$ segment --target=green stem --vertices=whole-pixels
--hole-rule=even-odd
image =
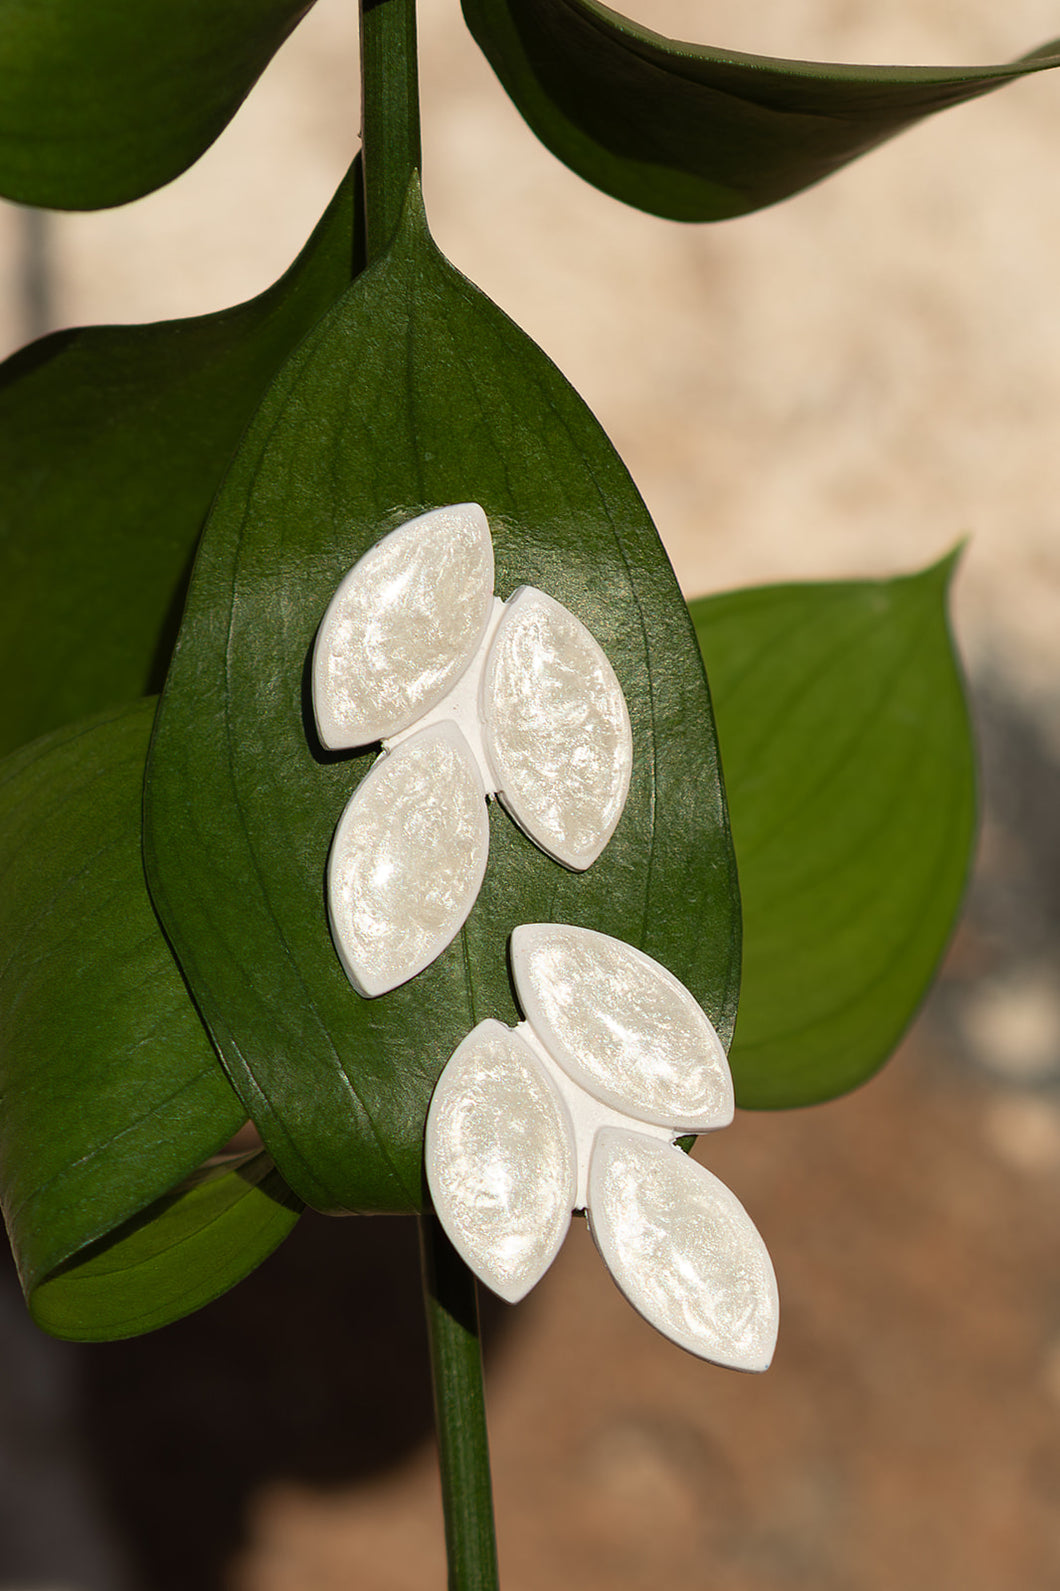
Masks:
[[[497,1591],[499,1584],[494,1529],[476,1286],[475,1279],[453,1249],[432,1211],[419,1218],[424,1297],[429,1339],[449,1571],[449,1591]]]
[[[398,225],[410,179],[420,169],[420,142],[415,0],[360,0],[362,99],[362,126],[367,254],[369,264],[385,251]]]
[[[420,1222],[424,1298],[430,1348],[449,1572],[449,1591],[499,1591],[475,1280],[453,1250],[433,1213],[427,1212]],[[400,222],[409,184],[420,168],[420,149],[415,0],[360,0],[362,79],[362,148],[367,264],[384,254]]]

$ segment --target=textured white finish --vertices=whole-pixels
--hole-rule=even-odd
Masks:
[[[492,772],[486,750],[480,711],[481,680],[485,659],[493,636],[504,613],[505,605],[494,596],[482,641],[468,667],[441,701],[427,711],[409,728],[387,738],[383,744],[390,749],[421,729],[435,723],[452,722],[461,730],[476,760],[487,794],[496,795]]]
[[[611,838],[625,803],[632,764],[632,741],[629,717],[621,687],[600,645],[575,616],[542,592],[524,586],[510,598],[488,654],[483,678],[482,709],[487,748],[500,798],[511,815],[537,844],[556,860],[577,871],[589,867]]]
[[[734,1111],[733,1088],[727,1058],[716,1031],[686,988],[661,964],[619,939],[571,925],[537,924],[516,927],[510,944],[513,975],[523,1011],[551,1054],[590,1094],[640,1119],[683,1132],[710,1131],[730,1124]]]
[[[527,1021],[517,1024],[515,1032],[534,1053],[565,1105],[574,1134],[575,1156],[575,1188],[572,1207],[576,1211],[585,1211],[588,1201],[589,1169],[596,1135],[602,1126],[611,1126],[641,1133],[667,1144],[674,1142],[674,1133],[671,1128],[641,1121],[634,1110],[619,1110],[588,1093],[555,1058]]]
[[[447,1065],[432,1100],[426,1128],[426,1172],[434,1206],[453,1245],[478,1278],[511,1303],[523,1297],[550,1266],[569,1228],[574,1192],[574,1144],[566,1107],[530,1048],[501,1023],[489,1020],[480,1023],[457,1049]]]
[[[486,867],[489,837],[485,795],[474,759],[456,725],[444,724],[425,730],[379,758],[351,798],[336,829],[328,864],[328,906],[333,938],[346,973],[360,993],[372,997],[402,984],[431,963],[460,930],[477,896]]]
[[[368,551],[345,576],[327,608],[314,646],[312,703],[322,744],[333,749],[367,745],[407,728],[447,693],[469,665],[481,640],[492,609],[494,574],[492,542],[485,514],[478,504],[468,503],[435,509],[398,527]]]
[[[518,823],[550,855],[576,870],[588,867],[611,837],[626,797],[633,757],[629,719],[621,689],[604,653],[580,621],[545,594],[521,587],[506,605],[493,596],[494,563],[490,527],[479,504],[464,503],[430,511],[398,527],[364,555],[342,581],[325,614],[315,643],[312,674],[314,711],[321,742],[334,750],[381,742],[394,761],[380,764],[353,796],[336,832],[329,868],[328,911],[343,968],[362,995],[381,994],[412,977],[450,942],[474,903],[486,867],[489,822],[468,798],[472,782],[482,796],[498,794]],[[410,762],[402,758],[429,728],[442,732],[448,756],[431,769],[420,750]],[[448,803],[444,767],[457,768]],[[425,828],[432,819],[439,825],[433,843]]]
[[[621,1290],[644,1317],[678,1346],[719,1365],[747,1371],[764,1371],[771,1361],[780,1318],[776,1280],[765,1244],[734,1194],[672,1143],[681,1132],[726,1125],[734,1112],[728,1063],[716,1033],[683,985],[658,963],[620,940],[570,925],[522,925],[513,932],[511,958],[517,994],[528,1018],[514,1032],[495,1021],[482,1022],[458,1048],[442,1073],[429,1113],[426,1140],[427,1177],[435,1207],[449,1238],[478,1277],[511,1302],[523,1296],[551,1264],[568,1228],[570,1207],[585,1208],[598,1249]]]
[[[598,1134],[590,1171],[589,1220],[594,1239],[616,1283],[637,1310],[668,1338],[697,1356],[734,1369],[762,1372],[771,1362],[778,1330],[779,1304],[774,1271],[762,1239],[737,1199],[719,1180],[678,1150],[633,1133],[606,1127]]]

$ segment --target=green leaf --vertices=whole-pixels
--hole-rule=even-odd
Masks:
[[[612,196],[658,216],[689,222],[719,220],[762,208],[800,191],[924,116],[973,98],[1024,75],[1060,64],[1055,42],[1010,65],[958,69],[847,66],[780,60],[669,40],[590,0],[461,0],[467,24],[514,103],[540,141],[580,176]]]
[[[402,1210],[420,1206],[422,1132],[432,1086],[454,1047],[480,1018],[515,1019],[506,958],[508,934],[520,921],[559,920],[593,927],[640,945],[683,979],[727,1033],[734,1017],[739,913],[709,699],[691,625],[660,543],[627,473],[587,410],[543,354],[434,250],[414,187],[395,243],[294,356],[255,418],[210,518],[159,717],[146,781],[145,850],[152,896],[219,1051],[283,1176],[305,1201],[324,1209]],[[375,755],[329,756],[318,749],[305,696],[306,665],[318,623],[339,580],[362,553],[398,523],[434,505],[478,500],[493,528],[499,596],[536,584],[573,610],[597,637],[624,685],[634,730],[634,774],[625,813],[610,844],[588,873],[571,874],[543,855],[494,804],[486,882],[463,933],[422,976],[376,1000],[363,1000],[347,982],[329,938],[322,880],[337,818]]]
[[[155,918],[144,881],[140,846],[142,777],[155,703],[149,700],[58,732],[0,764],[0,1012],[0,1187],[5,1217],[27,1296],[62,1271],[65,1281],[42,1297],[42,1324],[77,1318],[79,1336],[111,1335],[112,1306],[127,1310],[93,1259],[94,1283],[71,1314],[68,1299],[83,1252],[161,1199],[227,1142],[247,1114],[226,1079]],[[153,1277],[146,1275],[142,1311],[155,1325],[186,1311],[206,1280],[217,1292],[236,1281],[256,1260],[234,1249],[227,1219],[201,1235],[183,1295],[175,1272],[152,1297]],[[143,1242],[164,1242],[143,1226],[138,1252],[144,1264]],[[171,1212],[164,1228],[180,1241],[180,1222]]]
[[[945,616],[946,591],[955,561],[952,557],[920,574],[888,581],[766,587],[694,601],[691,611],[712,679],[744,908],[744,956],[741,1006],[731,1058],[740,1105],[769,1108],[806,1104],[838,1095],[865,1080],[886,1060],[928,987],[954,925],[969,867],[975,828],[974,755],[963,688]]]
[[[73,1340],[111,1340],[141,1334],[169,1323],[210,1302],[248,1274],[269,1255],[297,1221],[301,1208],[265,1155],[258,1152],[197,1172],[178,1190],[160,1200],[112,1234],[51,1273],[30,1295],[31,1314],[38,1324],[53,1335]]]
[[[0,0],[0,194],[27,204],[64,209],[94,209],[121,204],[159,188],[191,165],[219,135],[275,52],[310,7],[310,0],[118,0]]]
[[[281,281],[243,306],[203,317],[144,326],[95,328],[58,333],[30,346],[0,368],[0,676],[9,683],[0,696],[0,755],[67,722],[159,688],[177,628],[190,564],[209,506],[240,437],[276,369],[349,284],[359,265],[363,243],[357,173],[351,171],[301,255]]]

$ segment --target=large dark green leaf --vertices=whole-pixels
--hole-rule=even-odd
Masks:
[[[156,730],[146,786],[145,841],[152,895],[219,1050],[282,1174],[306,1201],[326,1209],[408,1209],[421,1203],[421,1138],[431,1087],[455,1045],[481,1017],[513,1018],[505,945],[520,921],[557,920],[592,926],[640,945],[684,979],[727,1035],[734,1017],[739,914],[709,700],[690,622],[655,532],[628,475],[585,407],[542,353],[434,250],[414,190],[393,246],[296,353],[257,415],[210,516]],[[572,875],[540,853],[494,805],[490,861],[483,890],[462,935],[422,976],[376,1001],[363,1000],[347,983],[329,939],[323,873],[335,822],[374,755],[328,756],[318,750],[305,700],[306,661],[325,605],[346,569],[385,532],[432,505],[479,500],[493,528],[501,597],[523,582],[539,586],[577,613],[604,646],[628,695],[636,757],[628,806],[611,843],[587,874]]]
[[[609,194],[650,213],[681,221],[715,221],[764,207],[805,188],[924,116],[983,94],[1017,77],[1060,64],[1055,43],[1011,65],[959,69],[843,66],[774,59],[668,40],[591,0],[461,0],[468,25],[512,99],[536,135],[575,172]]]
[[[835,1096],[865,1080],[889,1056],[930,982],[954,924],[970,861],[975,822],[974,757],[962,684],[946,622],[945,603],[952,558],[920,574],[890,581],[765,587],[693,602],[692,613],[713,685],[744,909],[744,961],[740,1013],[731,1056],[739,1103],[757,1108],[799,1105]]]
[[[27,1296],[41,1290],[41,1322],[80,1336],[114,1335],[115,1313],[132,1329],[126,1277],[90,1254],[92,1286],[78,1284],[78,1268],[87,1245],[98,1244],[163,1197],[225,1144],[246,1115],[225,1077],[155,918],[142,874],[140,813],[143,771],[155,703],[149,700],[56,733],[0,764],[0,1188],[6,1220]],[[186,1216],[170,1202],[158,1232],[140,1224],[141,1317],[159,1325],[236,1282],[264,1254],[261,1236],[244,1251],[239,1241],[246,1217],[217,1208],[213,1225],[189,1245]],[[274,1246],[292,1218],[287,1210],[282,1221],[266,1221]],[[183,1251],[166,1276],[165,1248],[178,1242]],[[153,1269],[144,1265],[143,1243],[156,1251]]]
[[[351,172],[297,262],[272,289],[243,306],[199,318],[144,326],[82,329],[53,335],[27,348],[0,368],[0,678],[0,754],[67,722],[158,688],[173,644],[190,563],[206,513],[237,443],[272,376],[300,340],[346,288],[360,264],[361,238],[356,172]]]
[[[152,191],[178,175],[205,151],[227,124],[274,53],[309,8],[313,0],[90,0],[0,0],[0,194],[25,203],[53,208],[94,209],[123,203]]]

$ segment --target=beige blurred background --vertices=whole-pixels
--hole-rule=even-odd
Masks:
[[[921,566],[970,537],[956,590],[956,622],[982,722],[987,824],[970,910],[938,992],[894,1063],[860,1094],[815,1111],[747,1118],[698,1151],[742,1197],[772,1247],[784,1314],[775,1369],[758,1380],[701,1366],[652,1334],[616,1295],[581,1228],[526,1305],[490,1313],[490,1400],[505,1591],[667,1589],[671,1591],[1049,1591],[1060,1582],[1060,622],[1060,318],[1055,289],[1060,248],[1060,79],[1041,77],[926,123],[788,205],[713,228],[688,228],[642,216],[590,190],[534,142],[461,25],[456,0],[420,0],[426,189],[430,222],[444,251],[548,351],[597,413],[637,479],[688,595],[759,581],[889,574]],[[81,1519],[64,1559],[42,1528],[9,1572],[0,1554],[0,1590],[416,1591],[445,1581],[405,1224],[307,1222],[286,1251],[215,1311],[139,1345],[46,1353],[10,1313],[9,1329],[64,1393],[8,1417],[55,1430],[80,1457],[65,1478],[65,1517]],[[305,239],[357,146],[356,22],[354,0],[320,0],[229,129],[197,167],[159,194],[114,213],[49,217],[37,236],[12,206],[0,211],[0,352],[19,345],[35,312],[51,326],[191,315],[248,297],[275,279]],[[1060,16],[1045,1],[791,0],[785,5],[640,0],[630,10],[661,32],[801,58],[958,64],[1004,60],[1060,32]],[[48,304],[28,303],[24,282],[29,245],[44,252]],[[9,1460],[15,1493],[37,1473],[23,1455]],[[287,1387],[299,1401],[300,1422],[279,1409]],[[297,1302],[316,1311],[307,1343]]]

